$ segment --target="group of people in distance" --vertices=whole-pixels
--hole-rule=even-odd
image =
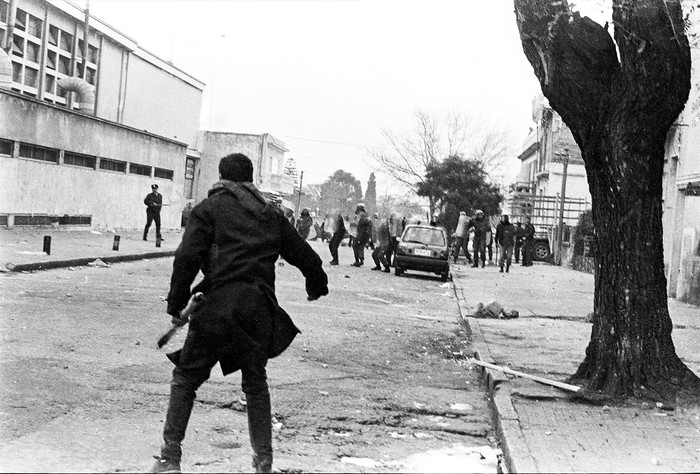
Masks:
[[[354,261],[350,266],[359,267],[364,266],[365,256],[365,249],[369,247],[372,251],[371,256],[375,264],[372,270],[381,271],[389,273],[393,255],[398,244],[397,237],[400,237],[406,222],[404,218],[396,213],[392,213],[389,217],[380,218],[377,212],[370,220],[364,205],[359,203],[356,208],[354,220],[344,219],[342,213],[337,213],[332,216],[327,215],[325,221],[316,229],[317,237],[328,241],[329,249],[331,256],[330,265],[339,265],[338,249],[345,238],[349,236],[348,244],[353,250]]]
[[[371,220],[363,204],[358,204],[355,211],[355,218],[351,221],[339,213],[328,217],[320,225],[314,223],[307,209],[302,210],[300,217],[296,223],[297,230],[304,239],[308,238],[312,226],[316,231],[316,236],[311,240],[321,239],[328,242],[331,258],[330,265],[339,265],[338,250],[344,238],[349,236],[349,246],[353,249],[354,261],[351,266],[359,267],[364,265],[365,249],[369,247],[372,251],[371,256],[374,263],[372,270],[389,273],[393,256],[406,223],[406,218],[396,213],[382,218],[375,212]],[[535,229],[528,216],[523,224],[519,221],[513,224],[506,213],[502,215],[494,233],[491,222],[481,210],[476,210],[474,216],[468,217],[466,211],[461,211],[453,234],[453,260],[456,264],[461,250],[472,267],[485,267],[488,253],[488,261],[493,262],[493,242],[497,245],[497,262],[501,272],[509,272],[513,259],[519,264],[522,257],[522,266],[532,266],[532,252]],[[438,213],[431,218],[430,225],[443,227]],[[472,240],[473,260],[469,248],[469,240]]]
[[[364,265],[365,255],[365,248],[369,246],[372,250],[371,256],[375,264],[372,270],[390,272],[391,261],[397,245],[397,239],[401,234],[405,225],[405,219],[401,218],[395,213],[386,218],[380,219],[376,212],[371,221],[363,204],[358,204],[355,211],[355,220],[346,228],[343,216],[339,213],[334,216],[331,223],[332,233],[329,243],[329,249],[332,258],[329,265],[339,265],[338,249],[346,235],[350,235],[349,245],[353,249],[354,261],[351,265],[357,267]]]
[[[501,272],[509,272],[513,256],[515,256],[515,263],[519,263],[522,250],[522,266],[532,266],[532,251],[535,229],[529,217],[525,219],[525,225],[518,221],[514,226],[511,222],[508,215],[503,214],[497,226],[494,239],[490,221],[485,216],[482,210],[476,210],[474,217],[468,218],[465,211],[461,212],[453,235],[455,242],[453,261],[457,262],[461,249],[464,253],[467,260],[475,268],[479,267],[479,260],[483,269],[486,264],[486,250],[489,254],[489,261],[492,261],[492,245],[494,240],[498,246],[498,264]],[[472,232],[474,260],[470,255],[468,247],[471,232]]]

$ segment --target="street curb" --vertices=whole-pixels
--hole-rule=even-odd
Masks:
[[[114,256],[84,258],[37,262],[7,266],[7,270],[14,273],[21,272],[45,270],[69,267],[85,266],[98,259],[105,263],[116,263],[155,258],[171,257],[175,255],[175,251],[170,251],[152,252],[140,254],[133,254]]]
[[[491,408],[497,431],[503,449],[506,471],[512,473],[521,473],[539,472],[535,460],[527,447],[518,416],[517,412],[512,402],[508,380],[504,373],[484,367],[478,366],[482,379],[486,382],[490,399]],[[458,303],[459,312],[463,323],[472,340],[474,349],[474,357],[485,362],[494,363],[477,319],[469,315],[462,290],[453,280],[453,287]]]

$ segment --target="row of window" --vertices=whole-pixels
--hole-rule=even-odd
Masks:
[[[45,25],[44,21],[19,8],[16,11],[15,27],[11,45],[14,88],[25,94],[43,99],[54,104],[68,105],[69,93],[57,86],[57,77],[77,75],[84,78],[89,84],[96,85],[99,48],[88,44],[87,52],[83,50],[85,45],[83,39],[76,40],[75,35],[50,24]],[[0,42],[6,34],[4,25],[8,20],[9,11],[7,1],[0,0]],[[45,40],[46,49],[42,50],[42,40],[45,32],[47,33]],[[41,69],[42,58],[45,58],[45,67]],[[88,60],[83,62],[83,55]]]
[[[124,173],[134,174],[162,179],[173,180],[174,175],[174,171],[172,170],[134,163],[128,163],[124,161],[115,160],[65,151],[63,158],[63,164],[94,169]],[[58,164],[59,162],[59,150],[25,143],[20,143],[19,148],[19,157],[24,158]],[[13,141],[5,140],[0,139],[0,154],[11,156],[13,148]]]

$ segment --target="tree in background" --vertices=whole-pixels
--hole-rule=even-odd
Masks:
[[[364,202],[366,211],[371,215],[375,212],[377,212],[377,204],[376,181],[375,174],[372,172],[369,177],[366,191],[364,197]]]
[[[424,111],[417,108],[414,112],[414,129],[405,134],[385,130],[381,132],[383,146],[379,148],[369,149],[368,153],[378,166],[378,171],[385,173],[411,191],[415,191],[416,186],[424,182],[428,166],[440,162],[448,156],[462,156],[479,163],[487,170],[496,170],[508,153],[510,141],[502,128],[497,126],[485,127],[483,120],[476,119],[457,112],[448,113],[441,121]],[[427,195],[431,215],[435,210],[435,204],[431,195]]]
[[[318,211],[322,217],[325,212],[322,208],[321,197],[321,184],[305,184],[301,195],[300,206],[301,209],[306,208],[314,212]]]
[[[442,209],[442,221],[445,225],[447,230],[451,232],[456,226],[460,210],[464,211],[470,216],[478,209],[483,210],[486,216],[498,215],[499,207],[503,197],[498,186],[488,182],[488,176],[481,163],[470,160],[465,160],[458,156],[451,156],[443,161],[428,166],[424,181],[416,187],[417,195],[427,197],[437,204],[437,208]]]
[[[386,195],[378,198],[377,211],[381,217],[388,217],[392,212],[395,213],[400,214],[408,218],[412,216],[422,216],[424,212],[422,205],[414,200],[411,195],[399,196]]]
[[[320,200],[323,213],[339,212],[345,215],[353,215],[357,204],[362,202],[363,195],[360,181],[351,174],[342,170],[338,170],[321,185],[320,196]]]
[[[592,198],[592,214],[596,235],[594,242],[596,259],[593,327],[585,358],[571,380],[585,386],[584,395],[595,397],[639,397],[674,402],[680,396],[697,396],[700,380],[678,357],[671,336],[673,325],[669,314],[664,269],[662,227],[662,180],[666,135],[687,101],[690,89],[691,57],[681,4],[679,0],[612,0],[612,38],[607,28],[573,11],[567,0],[515,0],[516,19],[524,52],[540,82],[543,93],[571,131],[582,153]]]

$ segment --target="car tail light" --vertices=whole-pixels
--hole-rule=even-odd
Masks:
[[[441,252],[440,250],[439,257],[441,259],[447,259],[448,257],[448,251],[446,250],[442,250]]]
[[[408,253],[408,249],[406,246],[400,245],[397,248],[397,253],[402,254],[406,254]]]

